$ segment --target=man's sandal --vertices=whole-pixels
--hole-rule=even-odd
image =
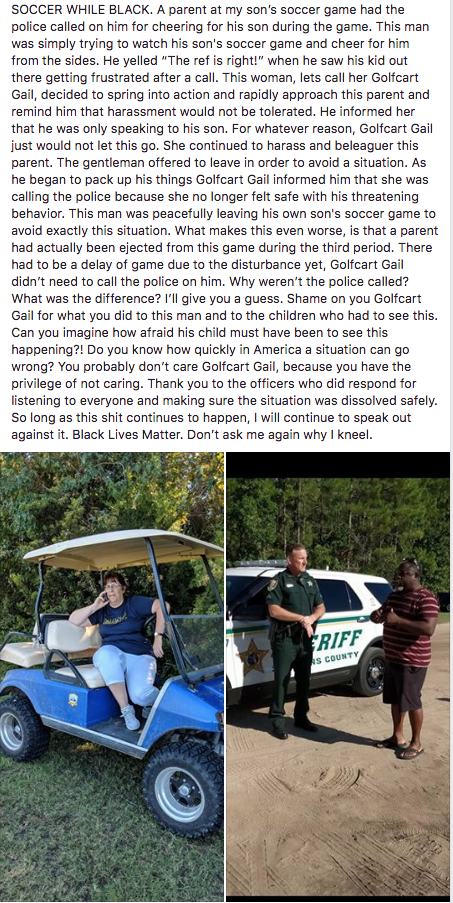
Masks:
[[[404,750],[408,747],[408,743],[398,744],[392,738],[388,738],[383,740],[374,742],[373,746],[379,749],[390,749],[394,751]]]
[[[397,758],[404,760],[409,760],[417,758],[421,754],[424,752],[423,748],[419,749],[409,746],[404,749],[401,749],[397,754]]]

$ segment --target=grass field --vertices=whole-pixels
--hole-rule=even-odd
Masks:
[[[39,759],[30,763],[17,763],[0,755],[1,816],[0,827],[1,883],[0,896],[1,901],[189,901],[223,901],[224,871],[223,836],[218,835],[195,841],[177,837],[159,827],[147,809],[142,796],[141,783],[144,763],[73,737],[53,732],[49,750]]]
[[[438,617],[438,622],[441,623],[449,623],[450,619],[450,613],[445,612],[441,612]]]

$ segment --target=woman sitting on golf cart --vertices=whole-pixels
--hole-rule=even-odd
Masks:
[[[72,613],[69,620],[78,626],[99,625],[103,645],[93,655],[93,661],[120,707],[126,726],[130,730],[138,730],[140,725],[130,701],[141,706],[151,705],[157,693],[153,685],[156,673],[156,659],[163,656],[162,645],[165,623],[159,600],[129,593],[124,577],[116,571],[109,571],[104,576],[104,589],[93,603]],[[150,614],[156,614],[155,635],[152,650],[150,641],[141,631]]]

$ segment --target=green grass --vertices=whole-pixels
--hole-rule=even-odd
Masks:
[[[30,763],[17,763],[0,755],[1,814],[0,827],[0,848],[2,855],[1,901],[218,901],[223,900],[223,837],[218,835],[195,841],[176,837],[158,826],[147,809],[140,790],[144,763],[73,737],[52,732],[50,748],[40,759]]]
[[[449,623],[450,619],[450,613],[448,612],[440,612],[438,616],[438,623]]]

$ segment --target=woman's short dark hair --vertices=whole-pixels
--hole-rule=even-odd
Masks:
[[[126,590],[128,589],[126,581],[122,574],[113,570],[111,570],[104,573],[104,586],[108,580],[115,580]]]

